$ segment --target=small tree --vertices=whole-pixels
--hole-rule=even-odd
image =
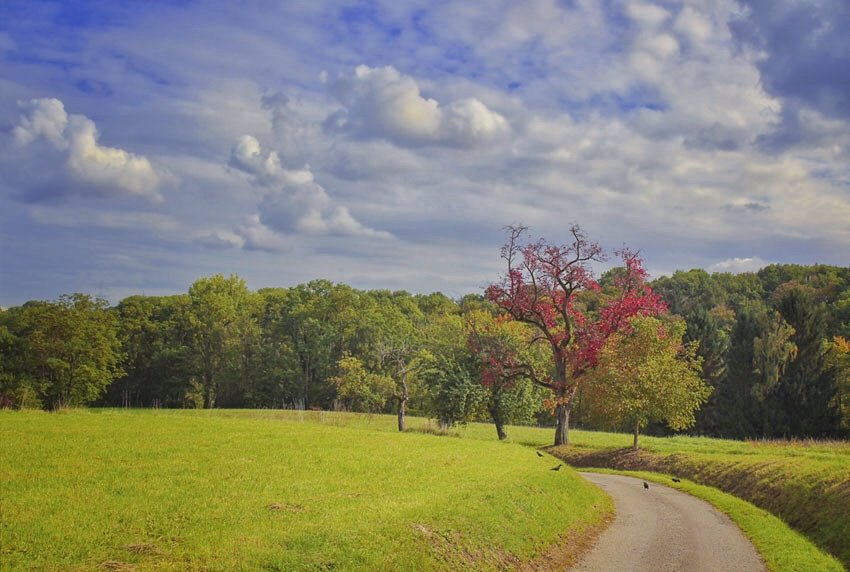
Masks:
[[[474,376],[475,366],[468,360],[459,360],[450,355],[438,355],[431,358],[422,370],[422,377],[427,394],[427,408],[430,414],[436,417],[442,430],[446,430],[457,424],[465,424],[479,413],[486,398],[484,389],[476,380]]]
[[[487,296],[514,319],[532,326],[538,333],[537,341],[548,347],[552,358],[552,371],[544,377],[538,376],[529,363],[515,364],[536,383],[553,391],[557,423],[554,444],[568,444],[569,417],[575,395],[586,374],[596,366],[598,352],[610,336],[620,331],[633,316],[658,314],[667,308],[646,283],[647,273],[638,254],[624,248],[616,253],[623,260],[624,268],[612,279],[618,295],[606,300],[601,309],[594,315],[581,311],[574,302],[581,293],[599,289],[589,264],[606,259],[599,244],[590,242],[580,228],[574,225],[569,229],[573,240],[565,245],[550,244],[542,240],[521,244],[527,228],[520,226],[508,226],[508,240],[501,250],[508,269],[501,281],[488,287]]]
[[[598,365],[587,387],[589,400],[593,409],[610,423],[631,426],[634,436],[633,449],[637,450],[639,432],[651,422],[664,421],[674,430],[681,430],[694,426],[696,410],[707,400],[711,390],[700,378],[701,364],[695,343],[683,345],[682,340],[687,327],[683,320],[665,322],[653,317],[634,317],[629,322],[629,328],[615,334],[608,339],[599,353]]]
[[[487,409],[493,421],[500,441],[506,439],[505,424],[512,422],[529,420],[542,408],[543,390],[533,385],[526,369],[522,364],[529,364],[532,368],[545,370],[546,356],[539,351],[540,346],[532,343],[533,335],[527,325],[513,320],[507,315],[494,316],[487,311],[473,310],[466,313],[468,348],[479,361],[479,380],[486,391]]]
[[[370,413],[376,413],[382,411],[388,400],[392,395],[395,387],[393,380],[386,376],[368,372],[360,360],[351,356],[345,356],[338,361],[339,375],[330,378],[330,382],[337,388],[337,398],[352,410]]]
[[[397,425],[399,431],[405,431],[406,423],[407,405],[411,395],[413,387],[419,380],[419,375],[424,363],[430,359],[428,352],[421,348],[419,342],[412,335],[404,338],[388,339],[381,340],[378,344],[378,351],[379,359],[382,369],[389,372],[388,378],[393,384],[391,395],[397,403]]]

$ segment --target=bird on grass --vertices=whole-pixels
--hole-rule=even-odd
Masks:
[[[649,489],[649,485],[644,480],[643,485],[644,489]]]
[[[672,481],[677,483],[681,482],[681,479],[677,478],[678,477],[674,477],[673,476]]]
[[[544,457],[544,455],[538,451],[536,451],[538,457]]]
[[[558,466],[554,467],[551,469],[549,470],[558,471],[561,469],[562,465],[560,463]]]

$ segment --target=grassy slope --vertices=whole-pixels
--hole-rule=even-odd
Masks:
[[[748,442],[686,437],[660,438],[641,438],[642,451],[636,453],[626,450],[629,436],[600,433],[588,433],[577,436],[573,445],[551,450],[554,454],[577,466],[652,471],[685,477],[701,484],[715,487],[769,511],[809,537],[817,544],[839,558],[846,566],[850,566],[850,443],[780,442]]]
[[[208,570],[439,569],[516,567],[542,556],[568,529],[579,535],[611,511],[610,499],[568,470],[549,471],[553,458],[540,459],[526,448],[471,439],[436,439],[419,433],[393,434],[384,418],[325,418],[330,426],[257,413],[214,414],[170,412],[77,411],[61,414],[0,412],[0,561],[5,570],[63,570],[98,569],[129,570]],[[380,431],[332,426],[345,424],[387,429]]]
[[[739,441],[683,436],[660,438],[642,436],[640,442],[642,452],[636,456],[628,452],[633,436],[626,434],[572,430],[570,434],[572,445],[553,453],[577,465],[626,469],[642,469],[688,477],[697,483],[718,488],[767,510],[805,534],[819,546],[838,556],[850,569],[850,442]],[[376,430],[395,431],[395,419],[390,416],[369,416],[335,413],[279,411],[257,412],[239,411],[228,414],[311,420],[336,425],[355,425]],[[507,434],[513,442],[539,447],[551,445],[554,431],[550,428],[510,427]],[[492,424],[474,423],[454,429],[452,434],[479,440],[496,440],[496,434]],[[794,533],[786,527],[784,531],[773,530],[775,541],[761,546],[797,545]],[[411,425],[421,430],[434,430],[426,419],[411,418]],[[751,535],[759,528],[757,521],[747,517],[741,527],[752,527]],[[780,551],[774,558],[784,558]],[[769,562],[772,555],[763,554]]]

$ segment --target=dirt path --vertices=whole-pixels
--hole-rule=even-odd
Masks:
[[[764,571],[765,568],[753,546],[729,518],[704,501],[662,485],[648,483],[649,489],[645,489],[642,480],[626,476],[582,473],[584,477],[603,488],[614,500],[617,513],[614,523],[601,535],[597,544],[572,571],[579,572],[627,571],[638,572],[686,571],[690,572],[709,571]]]

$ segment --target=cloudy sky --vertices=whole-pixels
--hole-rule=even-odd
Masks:
[[[481,290],[501,272],[500,249],[506,224],[523,223],[537,236],[564,241],[573,222],[609,250],[625,244],[642,251],[654,276],[694,267],[739,272],[775,262],[849,264],[850,258],[850,9],[846,0],[615,0],[444,2],[431,0],[246,2],[3,1],[0,5],[0,306],[81,291],[117,300],[134,293],[156,295],[183,292],[200,275],[239,273],[253,289],[325,278],[359,287],[443,292],[454,297]]]

